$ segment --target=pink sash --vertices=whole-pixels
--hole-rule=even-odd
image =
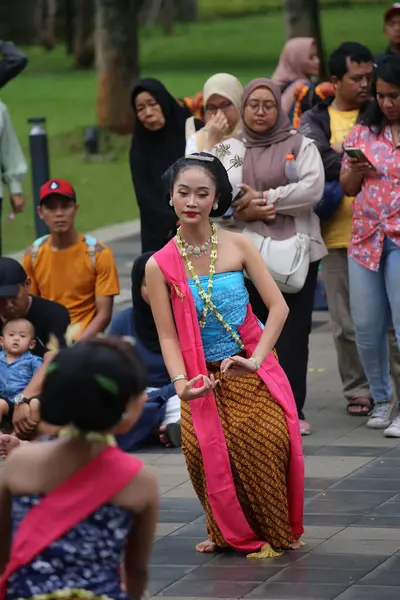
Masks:
[[[190,402],[194,430],[198,439],[203,461],[209,502],[215,518],[225,540],[238,551],[255,552],[262,548],[268,540],[259,540],[249,525],[237,497],[227,446],[214,395],[210,392],[208,395]],[[171,290],[172,306],[182,352],[188,377],[192,378],[200,373],[208,374],[194,300],[188,284],[181,255],[172,239],[163,249],[157,252],[154,256]],[[285,412],[291,443],[291,448],[288,478],[288,495],[290,519],[294,537],[298,539],[303,534],[304,466],[301,438],[296,407],[290,385],[284,372],[271,352],[261,367],[259,374],[267,386],[276,402],[280,404]],[[248,356],[252,353],[261,335],[262,330],[249,305],[246,318],[239,331]]]
[[[140,460],[127,454],[115,447],[107,447],[91,461],[58,486],[29,511],[18,529],[13,541],[10,558],[0,581],[0,600],[4,600],[6,594],[7,582],[14,573],[29,563],[45,549],[75,526],[113,498],[119,492],[134,478],[144,465]]]

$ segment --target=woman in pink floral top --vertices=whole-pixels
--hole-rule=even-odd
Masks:
[[[376,98],[371,104],[370,111],[362,123],[354,127],[343,146],[361,149],[373,167],[365,160],[349,158],[345,153],[342,166],[341,183],[344,193],[355,198],[353,205],[352,230],[349,254],[350,299],[357,344],[374,400],[374,409],[368,423],[370,428],[385,429],[385,435],[400,437],[400,416],[391,425],[391,389],[387,332],[392,319],[400,347],[400,57],[390,56],[376,70]]]

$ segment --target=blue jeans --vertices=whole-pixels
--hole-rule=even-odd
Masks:
[[[385,403],[389,401],[391,394],[391,386],[389,362],[388,330],[392,320],[398,344],[400,348],[400,247],[386,236],[378,272],[371,271],[349,257],[349,275],[351,312],[356,335],[356,341],[360,356],[371,391],[374,403]]]

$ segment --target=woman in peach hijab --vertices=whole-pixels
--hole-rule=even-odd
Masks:
[[[272,77],[273,82],[279,86],[282,94],[282,108],[288,115],[293,103],[296,98],[294,94],[300,83],[304,85],[310,82],[311,78],[318,78],[320,64],[320,60],[318,56],[316,43],[313,38],[305,37],[299,37],[288,40],[281,52],[278,65]]]

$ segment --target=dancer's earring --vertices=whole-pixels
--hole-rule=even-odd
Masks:
[[[169,204],[172,208],[173,204],[173,199],[171,198],[169,202]]]
[[[218,202],[215,202],[213,205],[213,210],[217,210],[218,208]]]

